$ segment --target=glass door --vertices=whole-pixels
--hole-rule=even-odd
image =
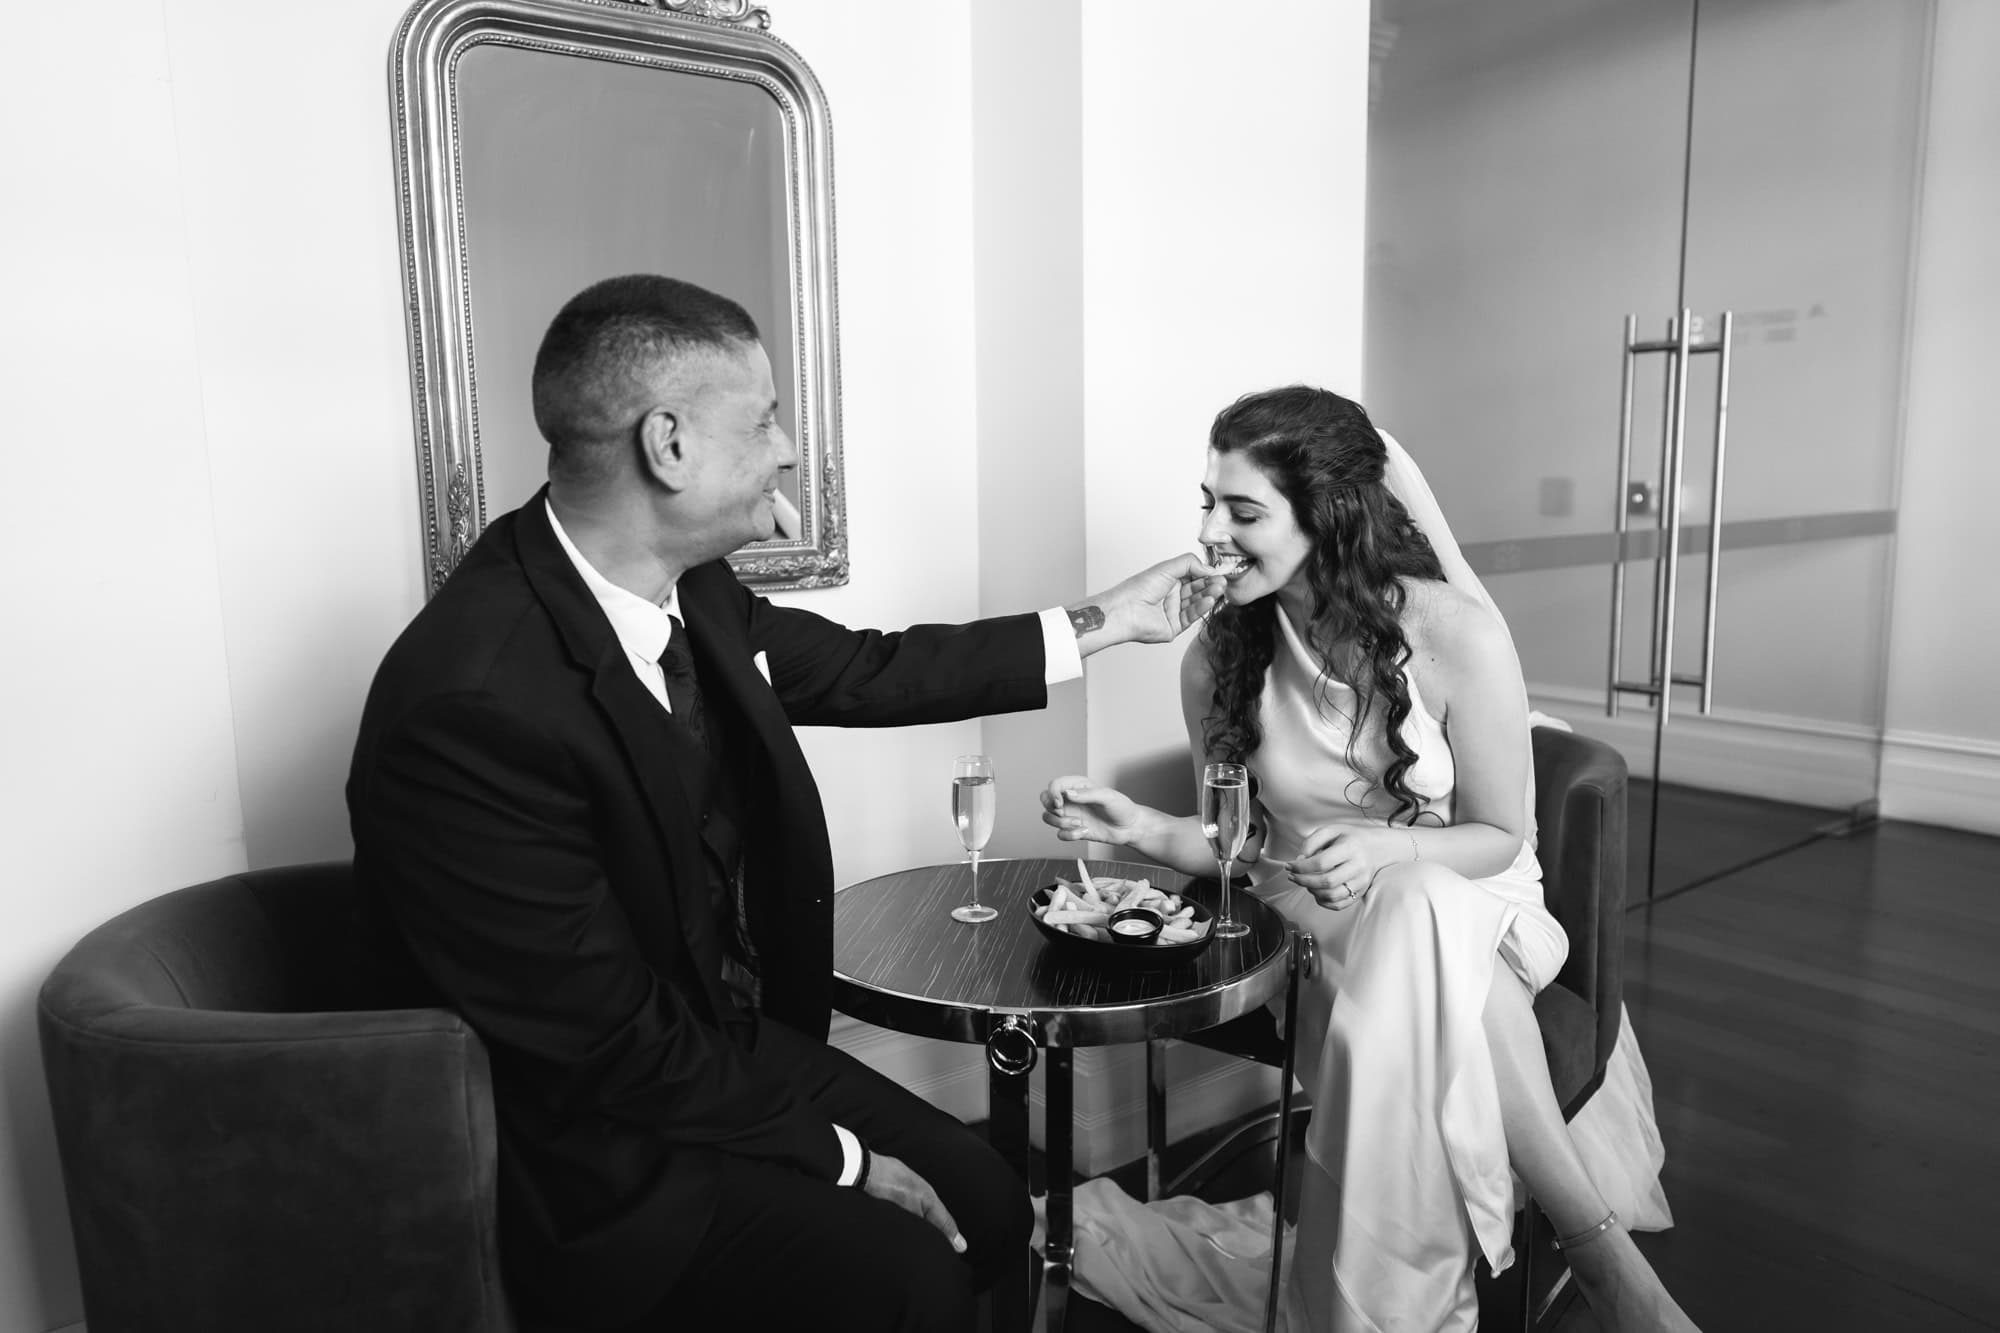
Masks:
[[[1708,684],[1677,686],[1658,759],[1660,784],[1651,860],[1656,894],[1691,884],[1874,814],[1883,728],[1884,672],[1895,524],[1910,264],[1931,7],[1901,0],[1698,0],[1687,199],[1685,305],[1696,339],[1729,348],[1690,358],[1681,497],[1684,505],[1675,612],[1674,677]],[[1720,531],[1712,527],[1720,442]],[[1717,401],[1726,401],[1726,430],[1718,433]]]
[[[1636,779],[1652,773],[1656,728],[1643,700],[1623,700],[1618,717],[1606,717],[1611,580],[1621,514],[1632,527],[1631,591],[1620,677],[1644,678],[1652,650],[1650,552],[1644,541],[1661,520],[1657,485],[1668,377],[1660,355],[1632,359],[1631,486],[1619,484],[1623,326],[1636,313],[1657,333],[1678,301],[1692,6],[1686,0],[1376,0],[1369,153],[1364,403],[1422,465],[1464,550],[1509,620],[1535,707],[1620,746]],[[1634,808],[1634,829],[1648,826],[1644,805]]]
[[[1510,620],[1536,707],[1619,746],[1634,776],[1632,893],[1667,893],[1818,835],[1872,802],[1878,758],[1910,210],[1927,7],[1888,0],[1377,0],[1370,146],[1366,404],[1422,463],[1470,558]]]

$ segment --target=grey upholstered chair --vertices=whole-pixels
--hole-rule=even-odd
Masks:
[[[91,1333],[315,1333],[508,1333],[515,1328],[501,1280],[495,1221],[496,1145],[487,1061],[481,1044],[458,1016],[437,1008],[399,1006],[398,988],[370,967],[344,863],[259,870],[164,894],[92,930],[56,967],[40,992],[41,1042]]]
[[[1570,953],[1556,980],[1539,993],[1534,1006],[1553,1083],[1565,1120],[1572,1119],[1602,1084],[1622,1022],[1623,930],[1627,868],[1627,766],[1620,752],[1601,741],[1540,726],[1532,731],[1537,798],[1538,857],[1543,873],[1545,903],[1569,935]],[[1557,1322],[1570,1296],[1567,1265],[1552,1244],[1556,1234],[1532,1199],[1517,1220],[1515,1236],[1516,1264],[1496,1279],[1480,1263],[1482,1326],[1501,1330],[1542,1330]]]

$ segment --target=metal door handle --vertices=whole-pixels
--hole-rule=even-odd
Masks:
[[[1715,448],[1711,488],[1709,547],[1703,629],[1702,666],[1699,680],[1701,713],[1705,715],[1712,712],[1714,672],[1714,650],[1716,633],[1728,414],[1728,402],[1733,336],[1733,311],[1724,311],[1721,316],[1717,391]]]
[[[1699,687],[1701,712],[1712,711],[1729,385],[1733,339],[1733,311],[1721,314],[1721,333],[1715,341],[1698,343],[1693,340],[1693,312],[1683,307],[1664,340],[1638,341],[1635,316],[1627,315],[1624,326],[1617,498],[1615,513],[1610,646],[1608,656],[1607,715],[1616,717],[1621,694],[1639,694],[1657,700],[1658,722],[1664,726],[1674,685]],[[1625,619],[1625,551],[1629,530],[1627,503],[1630,481],[1632,389],[1636,356],[1660,352],[1668,357],[1669,375],[1661,458],[1660,548],[1655,557],[1655,598],[1649,679],[1642,683],[1619,680]],[[1675,675],[1672,668],[1680,553],[1681,495],[1684,466],[1690,357],[1711,353],[1719,354],[1715,464],[1710,493],[1709,558],[1703,621],[1702,667],[1699,675]]]
[[[1670,712],[1673,649],[1679,567],[1679,546],[1686,423],[1686,406],[1692,311],[1683,307],[1670,334],[1677,347],[1670,358],[1669,421],[1666,470],[1663,479],[1663,543],[1664,566],[1660,620],[1662,627],[1653,677],[1659,686],[1657,702],[1659,724],[1664,724]]]
[[[1624,623],[1625,563],[1628,516],[1634,367],[1636,359],[1636,315],[1627,314],[1623,327],[1619,448],[1614,513],[1614,547],[1612,565],[1610,644],[1607,677],[1607,716],[1617,717],[1620,697],[1619,678]]]

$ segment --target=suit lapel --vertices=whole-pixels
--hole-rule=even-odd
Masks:
[[[755,668],[745,623],[735,601],[742,596],[733,575],[705,566],[691,572],[680,581],[681,605],[705,693],[718,690],[749,726],[759,747],[768,754],[777,752],[791,735],[791,727],[775,694]]]
[[[725,562],[717,562],[690,570],[680,582],[682,610],[708,699],[735,714],[734,756],[745,779],[742,806],[748,922],[762,961],[764,1012],[810,1035],[826,1036],[831,982],[833,864],[818,788],[778,694],[755,668],[753,650],[777,645],[751,641],[749,597]]]
[[[725,562],[691,569],[681,580],[682,610],[706,694],[737,716],[731,739],[742,772],[753,776],[743,809],[750,928],[765,963],[764,1009],[801,1030],[824,1037],[828,1013],[832,866],[818,790],[777,694],[754,668],[744,592]],[[718,1018],[735,1011],[720,982],[722,949],[710,908],[700,818],[680,775],[703,761],[699,751],[638,680],[608,620],[559,543],[548,518],[544,491],[517,513],[516,545],[523,568],[579,668],[592,674],[592,694],[635,773],[659,835],[673,884],[675,921],[659,920],[655,929],[677,935]],[[650,901],[626,906],[634,915],[653,915]]]
[[[666,852],[680,912],[691,932],[709,917],[697,812],[680,774],[706,762],[700,750],[641,683],[603,611],[562,548],[549,521],[543,490],[519,512],[518,542],[523,568],[577,664],[592,674],[592,692],[638,780]]]

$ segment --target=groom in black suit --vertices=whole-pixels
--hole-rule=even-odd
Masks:
[[[792,726],[920,724],[1043,706],[1047,684],[1079,674],[1081,656],[1116,642],[1170,640],[1210,606],[1218,583],[1190,556],[1157,566],[1074,608],[896,633],[853,630],[758,597],[738,583],[725,556],[773,533],[773,494],[795,461],[754,323],[735,303],[674,279],[638,275],[596,284],[565,305],[546,334],[534,369],[534,415],[550,446],[548,486],[524,507],[495,521],[388,653],[368,696],[348,787],[358,875],[369,905],[428,984],[479,1032],[491,1055],[499,1133],[503,1242],[515,1293],[541,1315],[594,1328],[960,1330],[972,1327],[973,1296],[1021,1258],[1031,1219],[1022,1181],[955,1120],[828,1045],[833,871],[824,811]]]

